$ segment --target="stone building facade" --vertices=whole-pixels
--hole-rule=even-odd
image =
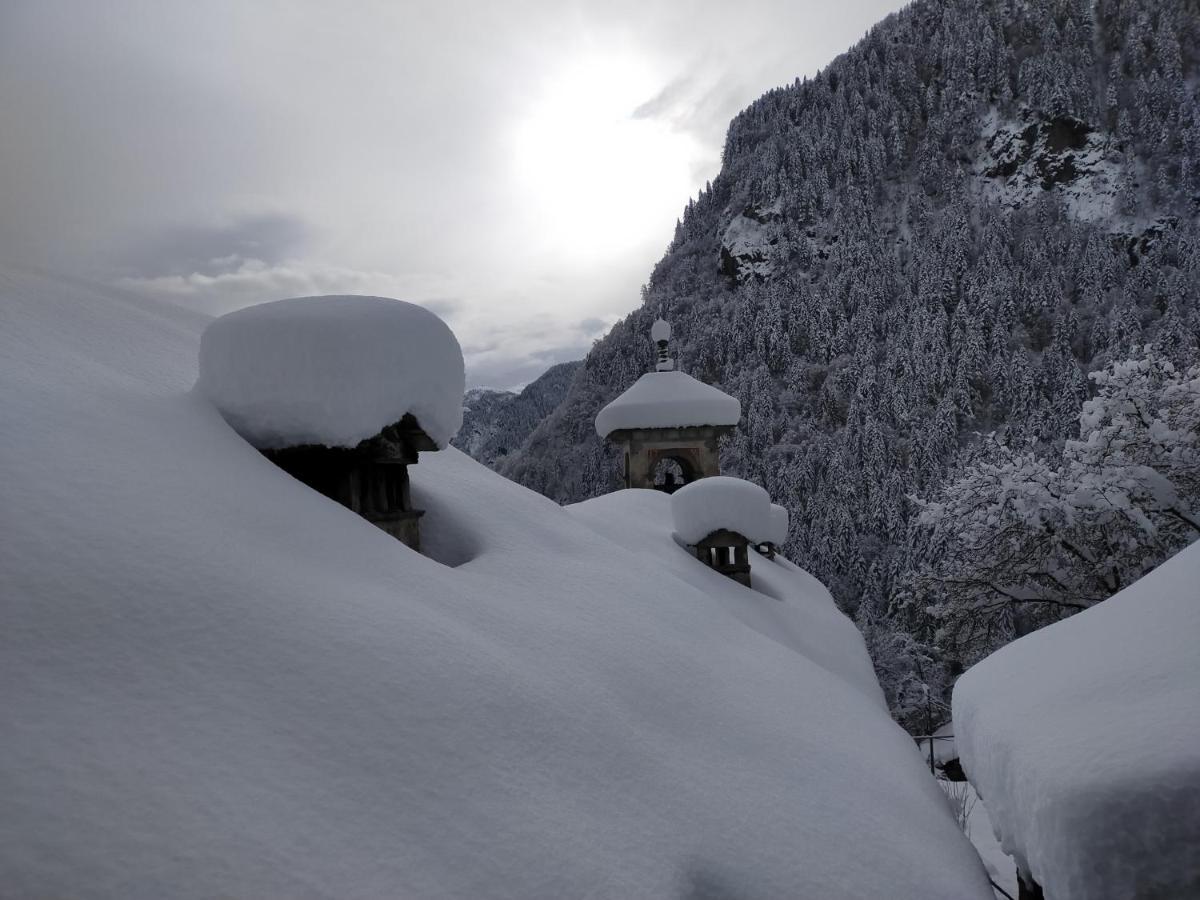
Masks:
[[[420,551],[420,519],[425,511],[413,508],[407,467],[417,463],[419,451],[438,450],[436,444],[420,427],[411,414],[352,448],[303,445],[260,451],[270,460],[301,482],[350,509],[413,549]]]

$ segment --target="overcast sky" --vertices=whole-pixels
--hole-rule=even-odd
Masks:
[[[470,383],[506,387],[529,381],[554,361],[579,357],[614,321],[631,310],[687,199],[717,173],[724,130],[733,114],[771,87],[814,73],[900,4],[897,0],[713,0],[572,2],[565,0],[304,3],[293,0],[220,2],[0,0],[0,259],[121,284],[215,313],[270,299],[316,293],[377,293],[427,304],[450,322],[465,349]]]

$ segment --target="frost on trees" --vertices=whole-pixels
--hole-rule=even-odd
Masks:
[[[199,390],[211,400],[232,427],[263,454],[295,478],[359,514],[415,550],[420,550],[419,521],[424,511],[412,507],[407,466],[418,462],[418,452],[443,449],[461,425],[464,367],[462,352],[451,330],[436,315],[419,306],[385,298],[362,296],[324,296],[283,300],[237,311],[213,321],[201,336]]]
[[[1197,701],[1200,667],[1196,639],[1200,632],[1200,546],[1195,544],[1102,604],[1015,641],[965,672],[952,695],[955,738],[963,768],[985,803],[1003,849],[1015,859],[1026,893],[1043,892],[1056,900],[1200,896],[1200,705]]]
[[[669,493],[697,479],[720,474],[718,446],[721,437],[731,432],[741,417],[740,401],[677,370],[667,348],[671,333],[670,324],[659,318],[651,328],[651,336],[659,351],[655,371],[643,375],[632,386],[602,409],[595,419],[596,431],[602,437],[624,447],[624,483],[627,488],[658,488]]]
[[[971,663],[1016,637],[1106,600],[1200,535],[1200,518],[1195,511],[1200,500],[1200,366],[1178,368],[1149,345],[1136,358],[1114,362],[1089,376],[1098,388],[1096,396],[1084,403],[1078,418],[1079,438],[1067,441],[1056,456],[1011,449],[992,437],[982,441],[980,461],[964,468],[957,480],[944,486],[934,501],[921,503],[920,524],[929,528],[930,559],[919,575],[917,597],[937,629],[935,638],[943,652]]]

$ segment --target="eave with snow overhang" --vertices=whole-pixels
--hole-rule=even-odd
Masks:
[[[719,439],[736,427],[741,415],[740,402],[735,398],[682,372],[676,371],[665,351],[671,328],[659,319],[652,330],[652,337],[660,350],[656,371],[644,374],[630,388],[604,407],[596,417],[595,426],[599,436],[625,447],[624,482],[628,488],[657,488],[670,492],[696,479],[719,474]]]
[[[421,550],[419,520],[425,512],[412,505],[408,467],[418,462],[418,452],[442,449],[461,425],[464,367],[461,349],[450,328],[428,309],[401,301],[371,296],[330,296],[287,299],[243,309],[214,320],[201,336],[199,390],[209,398],[232,428],[275,464],[302,483],[346,507],[415,550]]]

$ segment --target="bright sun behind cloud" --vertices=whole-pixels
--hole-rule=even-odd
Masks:
[[[633,118],[633,111],[660,91],[665,80],[635,58],[615,55],[587,57],[573,62],[545,80],[511,134],[512,172],[520,213],[529,218],[541,250],[581,264],[602,262],[650,242],[662,248],[670,240],[672,224],[695,189],[692,174],[701,149],[693,138],[654,118]]]

